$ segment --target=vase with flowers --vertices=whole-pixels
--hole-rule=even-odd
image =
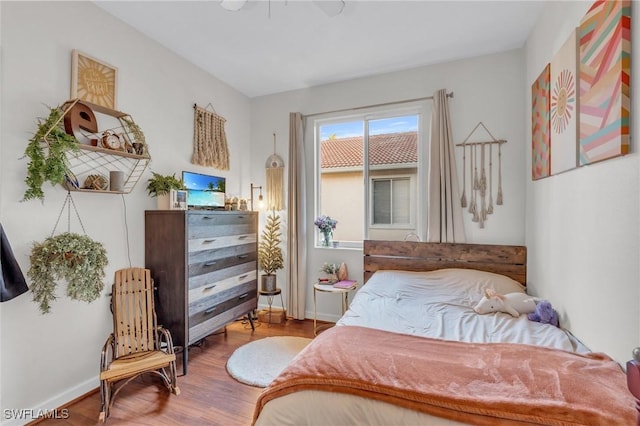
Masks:
[[[321,245],[324,247],[331,247],[331,240],[333,236],[333,231],[336,227],[337,223],[337,220],[333,219],[330,216],[322,215],[315,219],[314,223],[318,228],[322,234],[321,239]]]

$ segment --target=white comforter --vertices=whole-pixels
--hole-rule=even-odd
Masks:
[[[345,315],[338,321],[338,325],[355,325],[419,336],[469,342],[502,342],[538,345],[582,353],[589,351],[568,333],[556,327],[531,321],[525,315],[515,318],[505,313],[479,315],[472,309],[482,297],[486,288],[490,287],[503,294],[524,290],[520,284],[501,275],[462,269],[447,269],[430,272],[379,271],[359,290]]]

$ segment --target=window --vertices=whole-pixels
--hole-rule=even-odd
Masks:
[[[372,211],[372,226],[380,225],[397,226],[411,226],[411,177],[397,177],[395,178],[374,178],[371,183],[372,193],[371,201]]]
[[[316,216],[323,214],[339,221],[332,237],[340,247],[361,247],[364,239],[402,240],[409,232],[419,233],[418,224],[420,198],[418,189],[422,178],[420,155],[422,134],[421,125],[422,110],[416,106],[400,110],[354,116],[315,120],[314,125],[316,148]],[[319,245],[320,232],[316,232],[316,245]]]

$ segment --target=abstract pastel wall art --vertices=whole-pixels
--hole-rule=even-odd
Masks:
[[[557,174],[575,168],[577,164],[578,125],[577,116],[578,108],[577,83],[577,43],[576,32],[574,29],[568,39],[552,59],[550,66],[550,150],[551,174]]]
[[[548,63],[532,86],[531,92],[532,108],[532,180],[540,179],[550,175],[550,122],[549,118],[550,110],[550,65]]]
[[[579,45],[579,76],[580,80],[579,109],[580,128],[579,147],[579,165],[585,165],[629,153],[630,66],[631,38],[631,0],[620,1],[596,1],[582,20],[578,29]]]

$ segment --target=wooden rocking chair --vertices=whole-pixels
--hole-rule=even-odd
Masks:
[[[123,387],[141,374],[149,372],[160,376],[170,391],[176,395],[180,393],[176,380],[176,367],[172,339],[169,331],[157,325],[154,303],[154,288],[149,269],[141,268],[131,268],[115,271],[115,282],[112,287],[112,307],[114,326],[114,331],[108,338],[102,350],[100,371],[101,409],[99,421],[104,422],[108,416],[114,399]]]

